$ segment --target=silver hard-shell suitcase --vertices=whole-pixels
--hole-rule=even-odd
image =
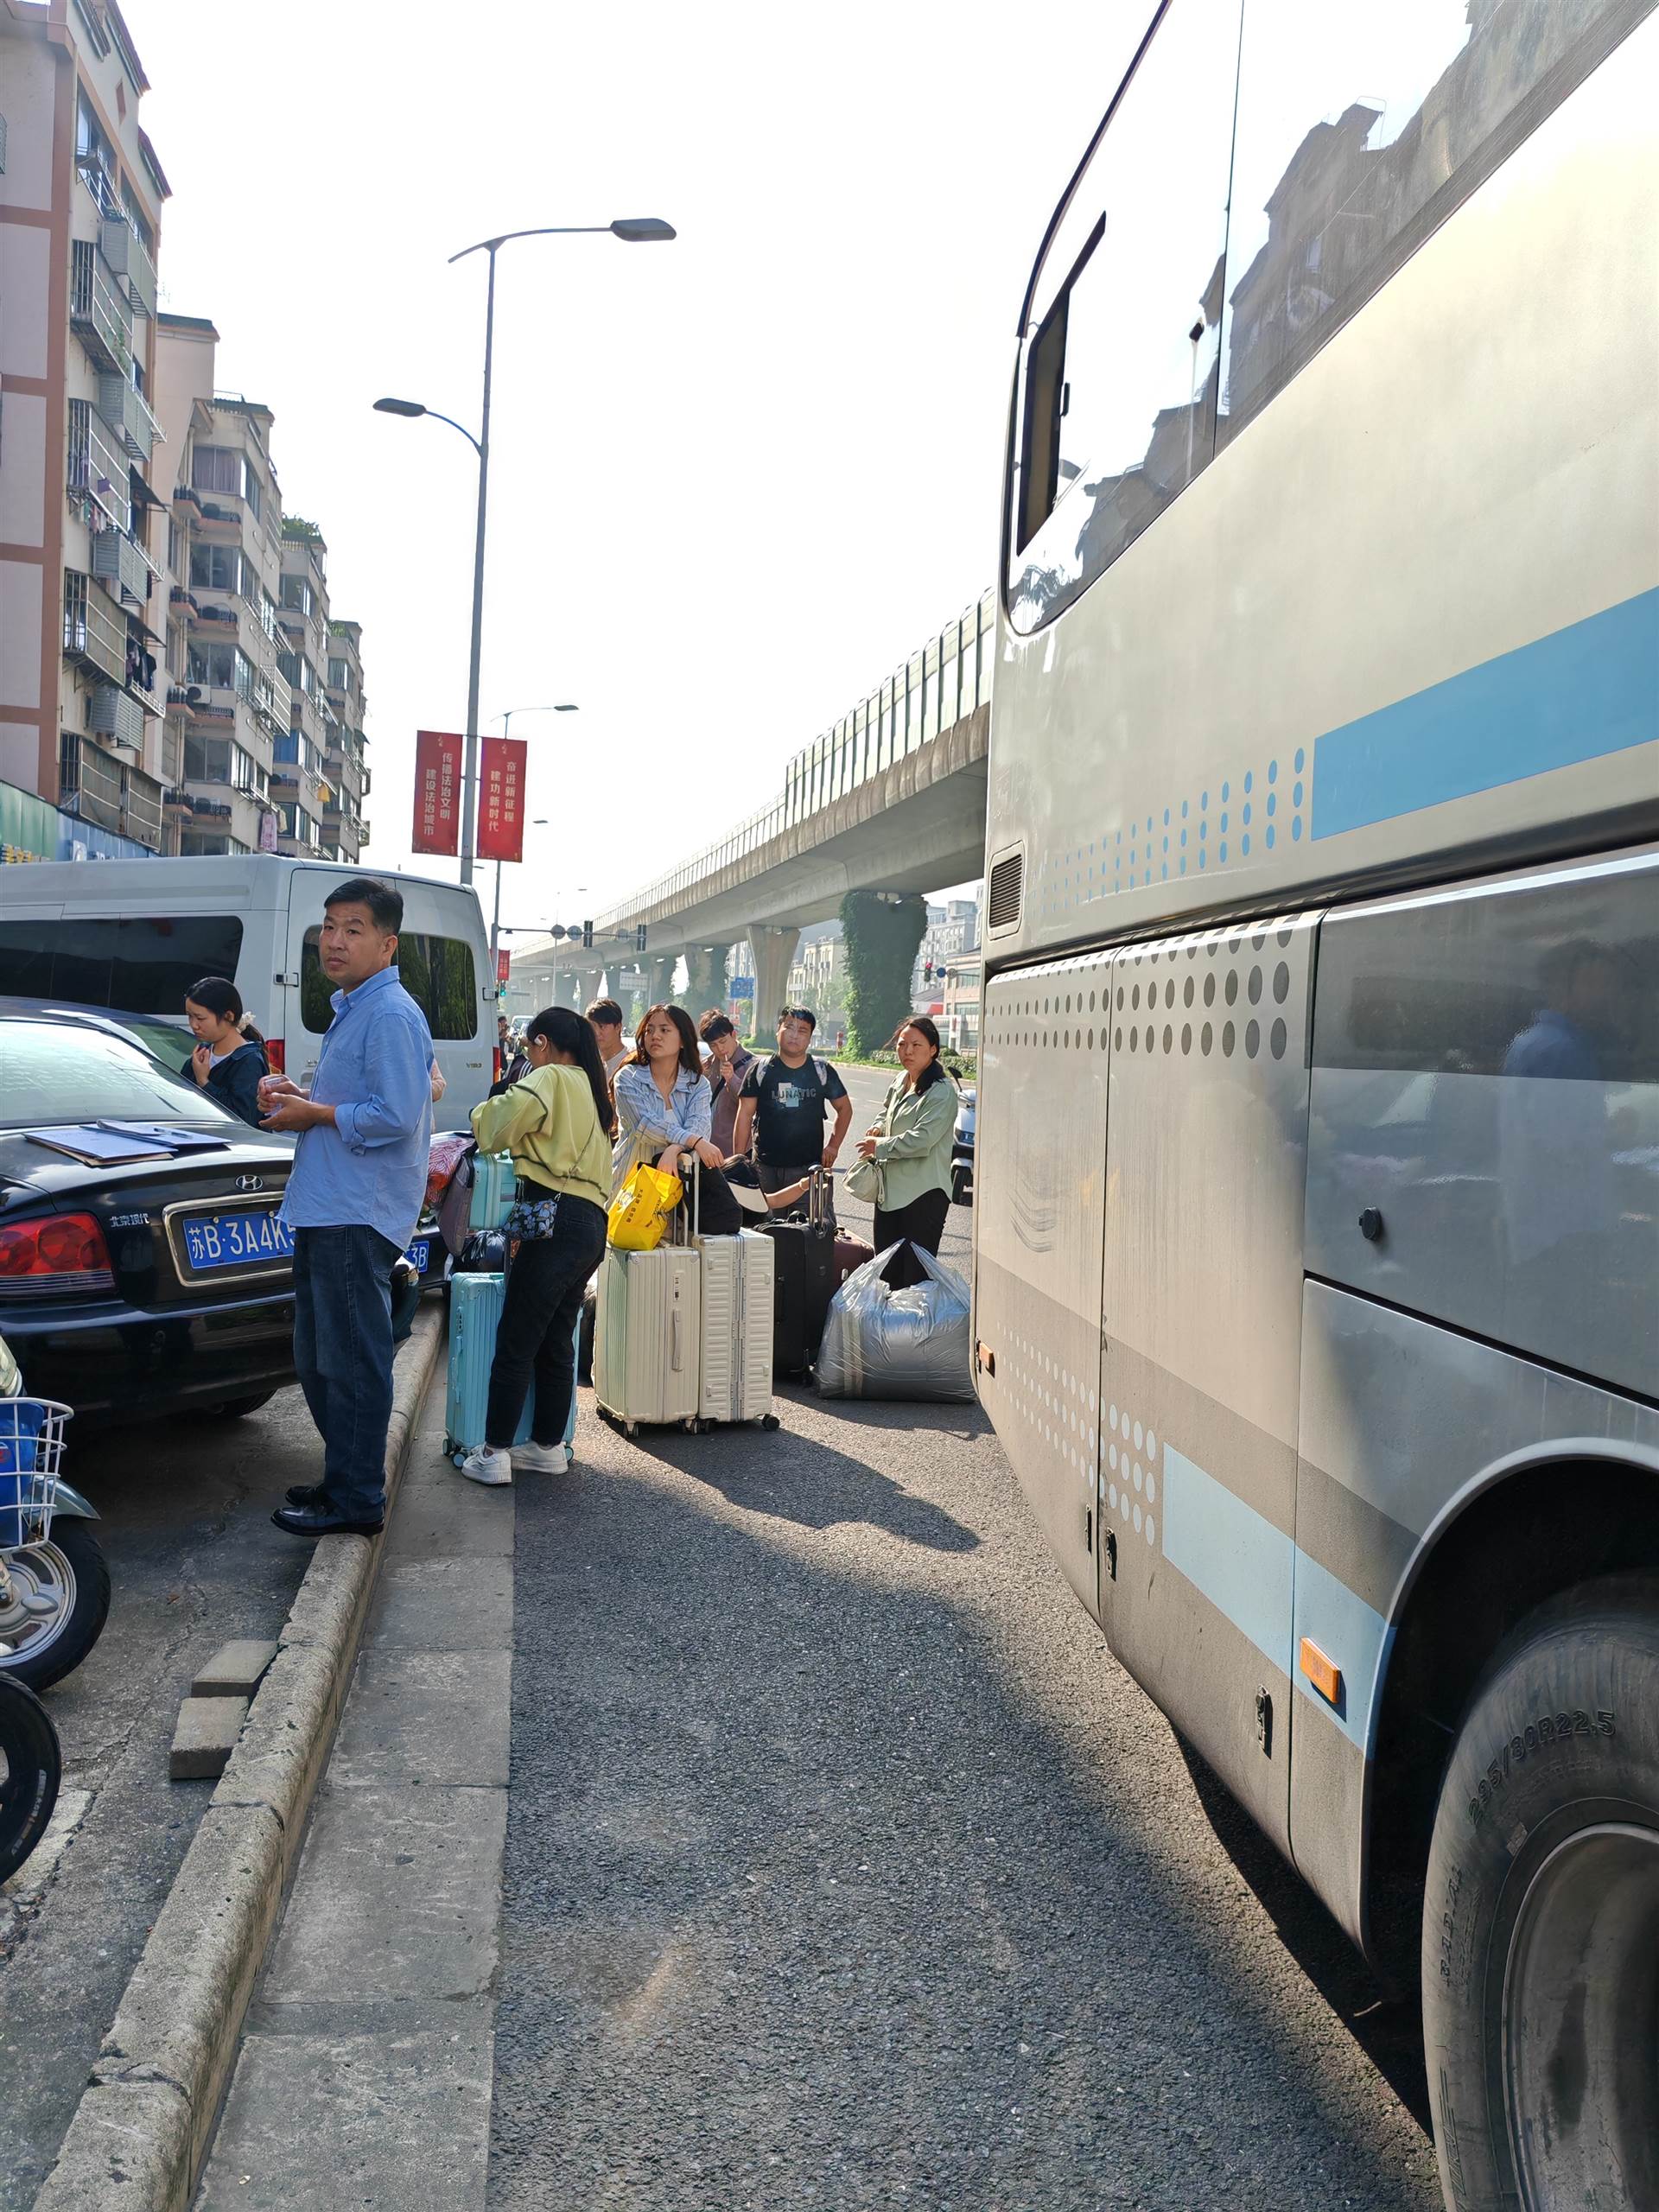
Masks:
[[[701,1342],[698,1416],[703,1422],[759,1421],[772,1428],[779,1425],[772,1412],[772,1385],[775,1252],[771,1237],[747,1229],[734,1236],[699,1237],[696,1246],[700,1257]]]
[[[626,1252],[607,1247],[598,1277],[593,1382],[598,1406],[632,1434],[640,1424],[691,1423],[697,1419],[701,1326],[698,1252],[683,1244],[664,1244],[650,1252]]]

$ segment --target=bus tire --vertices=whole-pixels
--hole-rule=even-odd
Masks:
[[[1451,2212],[1590,2212],[1590,2208],[1659,2204],[1659,1580],[1628,1575],[1585,1584],[1542,1606],[1522,1622],[1494,1660],[1468,1704],[1441,1786],[1427,1866],[1422,1948],[1425,2052],[1441,2186]]]

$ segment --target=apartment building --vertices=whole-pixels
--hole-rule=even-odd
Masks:
[[[281,623],[286,645],[281,664],[291,689],[292,716],[289,736],[277,748],[278,847],[289,854],[355,861],[369,834],[361,807],[370,780],[365,760],[365,701],[359,624],[332,618],[327,573],[327,543],[316,524],[291,515],[283,521]]]
[[[20,859],[144,855],[164,845],[165,511],[154,484],[161,429],[152,408],[157,344],[156,252],[167,180],[137,116],[148,83],[115,0],[0,0],[0,855]]]
[[[215,391],[216,328],[207,319],[167,314],[159,318],[156,398],[171,459],[168,554],[169,581],[163,766],[170,849],[188,856],[277,849],[278,818],[272,785],[276,746],[289,728],[289,690],[279,664],[283,642],[278,624],[283,558],[281,495],[270,450],[271,410],[260,403]]]
[[[361,648],[361,626],[353,620],[329,620],[326,696],[334,717],[334,744],[326,756],[327,785],[322,816],[325,847],[332,837],[334,858],[354,863],[369,836],[369,825],[363,815],[363,802],[371,790],[371,772],[366,765],[364,723],[366,711]]]

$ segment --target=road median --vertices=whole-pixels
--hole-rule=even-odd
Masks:
[[[385,1537],[334,1536],[319,1541],[240,1736],[127,1986],[53,2168],[35,2201],[35,2212],[183,2212],[193,2194],[235,2056],[243,2018],[302,1841],[307,1816],[327,1758],[379,1570]],[[386,1459],[389,1519],[426,1393],[443,1347],[443,1314],[427,1306],[397,1358]]]

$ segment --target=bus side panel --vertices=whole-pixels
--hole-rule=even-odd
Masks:
[[[1103,1562],[1103,1620],[1114,1649],[1282,1849],[1288,1847],[1289,1690],[1310,1008],[1317,917],[1238,932],[1213,932],[1119,952],[1115,962],[1104,1303],[1109,1335],[1102,1363],[1107,1525],[1116,1537],[1115,1580]]]
[[[1309,1636],[1342,1671],[1342,1699],[1335,1709],[1299,1674],[1292,1725],[1291,1837],[1296,1866],[1357,1942],[1365,1940],[1364,1820],[1367,1770],[1402,1601],[1430,1539],[1438,1537],[1461,1504],[1489,1484],[1494,1471],[1560,1445],[1582,1460],[1606,1452],[1649,1458],[1659,1481],[1659,1410],[1345,1290],[1310,1280],[1304,1307],[1295,1637]]]
[[[979,1394],[1023,1489],[1075,1592],[1098,1618],[1096,1552],[1100,1433],[1098,1375],[1102,1328],[1101,1286],[1109,1050],[1107,1001],[1111,955],[1104,954],[1003,975],[988,987],[982,1020],[976,1134],[977,1177],[998,1196],[995,1206],[976,1207],[976,1337],[995,1363],[978,1374]]]

